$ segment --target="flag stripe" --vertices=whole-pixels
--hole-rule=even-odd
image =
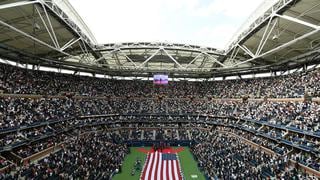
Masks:
[[[147,167],[149,163],[148,163],[150,159],[150,154],[148,154],[147,157],[145,164],[143,169],[144,169],[140,177],[140,179],[145,179],[141,177],[145,177]]]
[[[180,169],[180,165],[177,156],[177,154],[172,154],[162,153],[157,151],[152,153],[148,154],[145,165],[140,178],[142,180],[182,180],[182,175]]]
[[[167,180],[171,180],[169,174],[169,161],[167,160],[165,161],[166,165],[166,176]]]
[[[176,161],[174,162],[172,162],[174,169],[173,169],[175,180],[179,180],[178,175],[177,166]]]
[[[173,179],[172,172],[172,165],[171,160],[168,161],[169,165],[169,179],[172,180]]]
[[[162,158],[162,153],[160,153],[159,159],[158,157],[159,162],[157,170],[157,179],[162,180],[162,161],[161,156]]]
[[[180,170],[179,163],[180,162],[176,161],[176,165],[178,173],[178,179],[181,180],[182,180],[181,171]]]
[[[163,179],[166,180],[167,180],[167,172],[166,174],[167,170],[167,165],[166,161],[161,162],[163,163],[163,174],[162,172],[163,176]]]
[[[157,151],[155,154],[154,165],[153,163],[153,168],[152,172],[151,177],[152,180],[156,179],[156,174],[158,162],[158,158],[159,154]]]
[[[175,180],[174,169],[173,162],[174,161],[170,160],[171,168],[171,174],[172,180]]]
[[[152,174],[154,167],[155,163],[154,160],[155,162],[156,153],[153,153],[153,157],[151,162],[152,162],[148,176],[148,180],[152,180],[153,178]]]
[[[152,164],[152,160],[154,155],[154,153],[152,153],[149,155],[149,159],[146,171],[144,179],[147,180],[148,180],[149,174],[150,169]]]

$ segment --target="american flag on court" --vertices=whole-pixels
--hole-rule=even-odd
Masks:
[[[177,157],[177,154],[174,154],[164,153],[156,151],[156,152],[149,153],[140,178],[142,180],[183,180],[181,172],[180,164]]]

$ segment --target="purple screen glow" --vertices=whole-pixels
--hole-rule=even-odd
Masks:
[[[156,74],[155,76],[154,74],[153,80],[154,84],[160,84],[161,85],[168,84],[168,75]]]

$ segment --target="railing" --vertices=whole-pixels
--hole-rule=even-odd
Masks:
[[[303,163],[300,163],[291,159],[290,160],[290,164],[291,162],[292,166],[294,166],[298,165],[298,168],[305,170],[303,171],[311,175],[313,175],[319,178],[320,178],[320,171],[318,171],[302,164]]]
[[[26,165],[33,161],[41,159],[47,155],[61,149],[63,147],[64,143],[60,143],[56,145],[55,145],[43,150],[28,157],[22,159],[21,161],[23,165]]]

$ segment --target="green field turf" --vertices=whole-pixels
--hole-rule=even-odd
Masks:
[[[114,176],[113,180],[139,180],[141,172],[137,172],[134,176],[131,175],[131,171],[137,158],[140,158],[142,161],[142,167],[143,167],[146,156],[146,154],[137,151],[138,148],[132,147],[130,149],[130,154],[127,155],[122,166],[122,172]],[[205,180],[204,176],[202,174],[197,166],[197,162],[194,159],[188,147],[184,147],[186,149],[178,154],[184,175],[184,179],[187,180]],[[197,178],[194,177],[197,176]],[[191,177],[193,176],[194,178]]]
[[[122,166],[122,172],[118,174],[116,174],[113,178],[113,180],[139,180],[141,172],[136,172],[134,176],[131,175],[131,171],[134,166],[136,159],[138,158],[142,160],[142,169],[146,158],[146,154],[139,152],[136,147],[131,147],[130,149],[130,153],[126,156],[124,162]]]
[[[197,165],[197,163],[194,159],[192,153],[191,153],[189,148],[187,147],[185,147],[185,150],[179,153],[179,157],[182,168],[182,170],[184,177],[185,180],[205,180],[205,178],[203,174],[199,169]],[[196,174],[197,178],[192,178],[192,176],[195,176]]]

